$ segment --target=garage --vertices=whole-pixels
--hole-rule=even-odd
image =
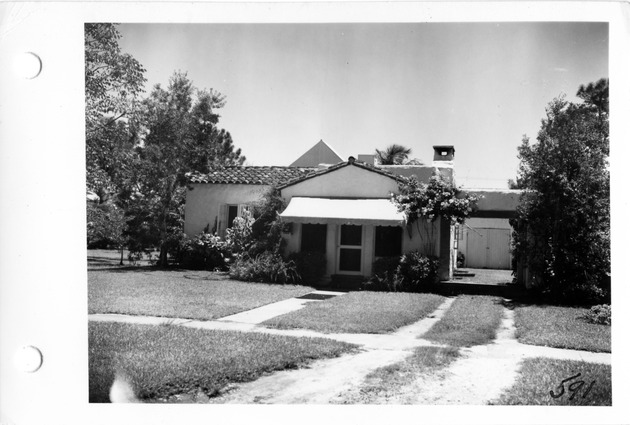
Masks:
[[[510,247],[512,230],[507,219],[496,219],[472,218],[467,221],[467,225],[460,229],[458,249],[465,257],[464,267],[472,268],[511,269],[511,256]]]

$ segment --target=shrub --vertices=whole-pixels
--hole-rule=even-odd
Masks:
[[[372,267],[372,276],[366,281],[366,289],[373,291],[381,291],[394,292],[398,291],[400,282],[396,272],[400,261],[400,257],[382,257],[374,261]]]
[[[238,256],[231,266],[229,271],[230,277],[238,280],[254,282],[275,283],[297,283],[300,279],[295,263],[292,261],[286,261],[278,254],[265,252],[253,257],[246,255]]]
[[[434,283],[437,278],[439,263],[438,259],[434,257],[420,254],[417,250],[399,257],[388,257],[380,258],[373,263],[373,273],[366,285],[366,289],[377,291],[404,292],[421,292],[423,288]]]
[[[294,262],[302,283],[314,284],[319,282],[325,274],[326,268],[326,258],[325,254],[318,252],[313,252],[306,251],[302,252],[289,254],[288,260]]]
[[[396,257],[382,257],[377,259],[373,264],[372,271],[373,275],[382,275],[386,273],[395,273],[398,266],[400,262],[400,257],[394,256]]]
[[[252,243],[252,227],[254,220],[251,213],[246,209],[243,216],[235,218],[232,224],[232,227],[227,229],[225,241],[227,248],[234,254],[239,255],[247,252]]]
[[[402,255],[397,270],[397,275],[400,277],[403,287],[407,287],[414,291],[425,285],[435,283],[438,274],[439,260],[432,256],[427,256],[416,251]]]
[[[285,243],[282,234],[287,224],[280,219],[279,215],[286,207],[286,203],[280,195],[280,191],[273,187],[265,193],[260,201],[252,204],[250,209],[255,220],[252,225],[251,239],[251,243],[248,251],[250,256],[255,256],[263,252],[282,253]]]
[[[605,304],[593,306],[585,315],[584,318],[590,323],[606,325],[611,325],[611,308],[609,304]]]
[[[230,253],[227,244],[218,236],[214,234],[203,232],[193,238],[185,237],[182,241],[179,252],[179,259],[180,265],[187,268],[208,270],[225,269],[227,259],[229,259]]]
[[[456,264],[457,268],[460,268],[464,266],[465,262],[465,255],[461,252],[458,251],[457,256]]]

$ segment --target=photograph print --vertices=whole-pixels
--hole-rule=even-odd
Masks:
[[[609,23],[603,22],[304,23],[162,24],[87,22],[85,26],[85,111],[89,380],[89,403],[322,404],[611,406],[611,271],[609,141]]]

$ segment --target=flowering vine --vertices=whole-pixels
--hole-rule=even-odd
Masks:
[[[422,218],[425,218],[432,222],[441,217],[453,224],[462,224],[476,208],[476,203],[482,197],[475,195],[465,194],[451,182],[446,180],[441,174],[434,174],[427,184],[420,182],[414,177],[406,178],[399,183],[399,194],[392,194],[392,201],[397,207],[399,212],[403,212],[408,226]]]

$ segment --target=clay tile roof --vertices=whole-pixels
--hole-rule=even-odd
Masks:
[[[187,173],[188,183],[238,184],[271,185],[280,185],[285,183],[308,175],[315,172],[317,168],[290,167],[274,166],[228,166],[216,169],[207,174],[203,174],[195,172]]]

